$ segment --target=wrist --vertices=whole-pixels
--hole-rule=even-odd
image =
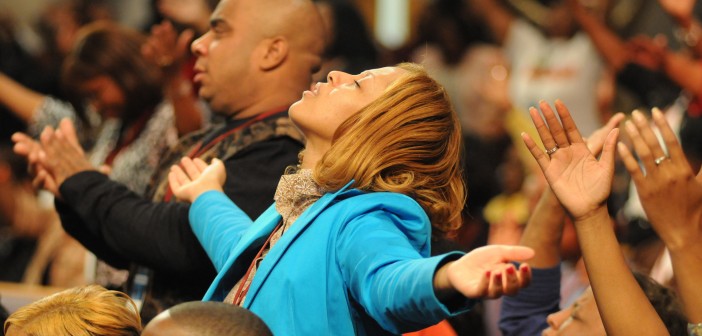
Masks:
[[[433,286],[437,297],[440,298],[451,295],[449,294],[454,291],[452,286],[449,280],[447,272],[448,267],[453,264],[453,260],[443,265],[438,268],[434,275],[433,282]]]
[[[194,203],[199,197],[208,192],[212,191],[219,192],[223,192],[222,188],[218,185],[203,185],[203,186],[196,188],[193,189],[188,200],[190,203]]]
[[[591,210],[578,216],[573,216],[573,221],[575,226],[587,225],[591,225],[603,222],[609,223],[609,215],[606,204],[603,204]]]

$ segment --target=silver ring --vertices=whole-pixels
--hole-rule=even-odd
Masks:
[[[660,165],[661,163],[667,159],[668,159],[668,157],[664,155],[664,156],[659,157],[654,160],[654,161],[656,165]]]
[[[546,150],[546,154],[550,155],[549,156],[553,154],[559,149],[558,145],[555,145],[553,148]]]

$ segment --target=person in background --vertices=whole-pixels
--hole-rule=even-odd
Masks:
[[[315,81],[323,80],[330,71],[334,70],[354,73],[378,66],[378,51],[367,24],[355,5],[344,1],[327,0],[315,2],[323,19],[329,41],[325,49],[322,67],[316,75]]]
[[[605,75],[603,62],[589,36],[579,29],[569,6],[570,0],[550,0],[540,1],[540,16],[532,18],[536,25],[530,23],[512,13],[500,0],[469,0],[471,7],[488,28],[496,42],[503,46],[511,68],[509,90],[513,105],[525,114],[528,108],[537,104],[540,99],[552,100],[558,98],[564,100],[574,111],[573,115],[584,132],[589,134],[600,127],[606,118],[598,108],[598,87],[605,81],[611,80],[610,76]],[[601,2],[595,1],[592,5],[602,10]]]

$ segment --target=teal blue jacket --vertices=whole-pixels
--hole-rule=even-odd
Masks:
[[[389,192],[364,193],[354,189],[347,189],[348,185],[337,192],[326,194],[311,206],[293,223],[260,264],[243,305],[261,317],[276,335],[374,335],[393,334],[422,329],[470,307],[469,299],[454,312],[437,300],[433,288],[433,275],[438,267],[461,256],[458,252],[429,258],[431,229],[429,220],[422,208],[411,197]],[[190,210],[190,225],[219,272],[203,300],[222,301],[248,268],[253,257],[282,218],[271,205],[254,223],[222,193],[210,191],[197,198]]]

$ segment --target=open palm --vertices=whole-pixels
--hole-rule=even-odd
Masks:
[[[556,101],[556,109],[560,118],[560,122],[548,104],[541,101],[540,106],[544,120],[535,108],[529,110],[540,137],[546,148],[552,150],[550,155],[545,153],[538,148],[533,140],[526,134],[522,135],[525,143],[541,168],[550,186],[561,203],[574,218],[581,218],[588,215],[605,201],[610,192],[614,169],[614,149],[618,133],[617,129],[612,130],[605,141],[601,159],[597,160],[585,143],[573,121],[568,110],[562,102]]]
[[[545,176],[552,189],[561,203],[573,217],[579,217],[588,213],[604,202],[610,193],[614,169],[613,164],[598,161],[590,152],[584,143],[575,143],[566,148],[560,149],[552,155],[549,163],[544,171]]]
[[[517,271],[510,261],[522,262],[533,257],[534,252],[531,248],[519,246],[490,245],[475,249],[451,264],[447,273],[449,281],[454,288],[466,297],[475,299],[486,298],[496,298],[505,294],[510,295],[516,294],[521,289],[528,285],[531,279],[531,272],[525,263]]]

